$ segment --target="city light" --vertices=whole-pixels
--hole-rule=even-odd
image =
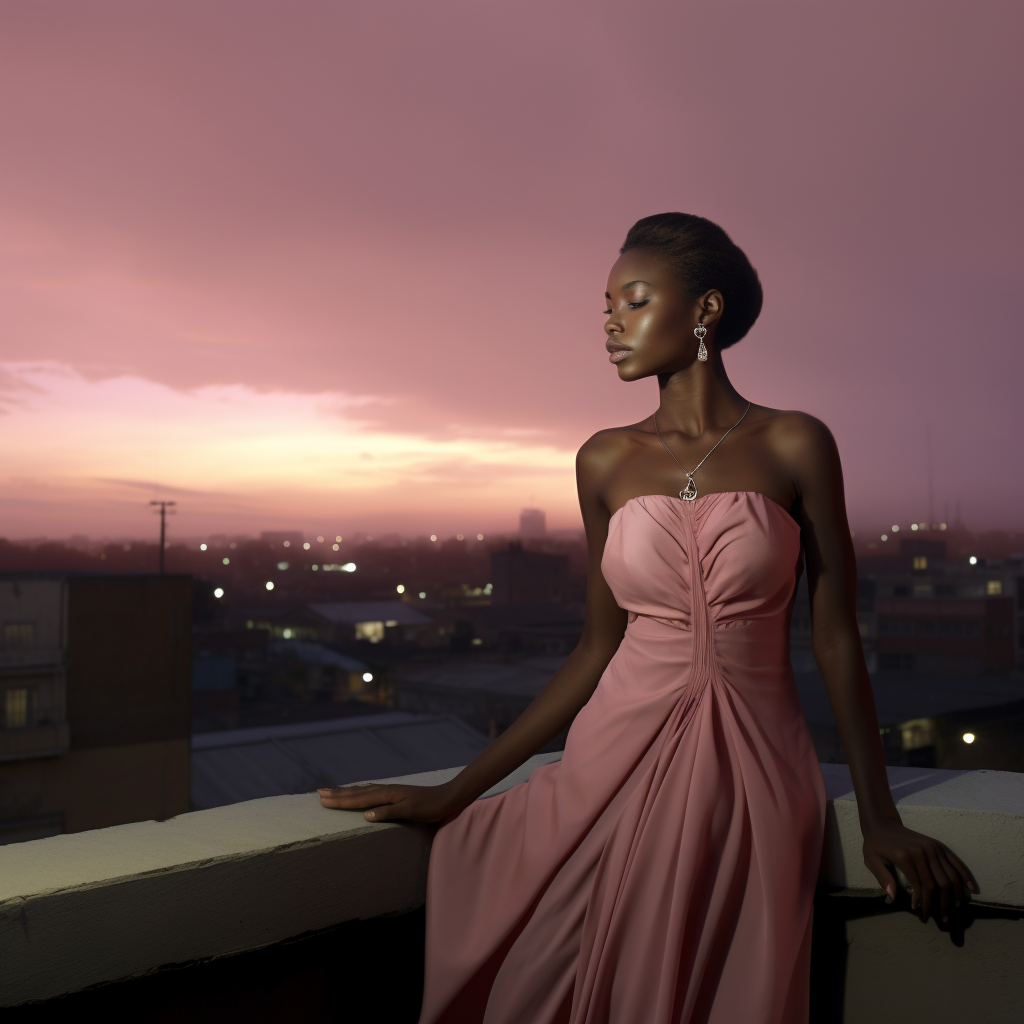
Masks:
[[[460,541],[464,540],[464,536],[461,532],[456,535],[456,539]]]
[[[317,539],[316,537],[318,543],[323,543],[324,541],[324,537],[322,536],[317,536]]]
[[[396,592],[399,594],[403,594],[405,591],[405,586],[399,583],[396,587]]]
[[[277,563],[278,570],[283,571],[287,570],[289,568],[289,564],[287,561],[283,561]]]
[[[911,530],[913,531],[917,531],[918,529],[918,524],[914,523],[915,524],[911,524]]]
[[[309,550],[311,546],[309,542],[304,542],[303,545],[303,549],[305,550]]]
[[[357,565],[353,562],[346,562],[341,567],[342,571],[348,572],[352,572],[356,571]]]
[[[266,591],[270,591],[274,590],[274,583],[271,581],[267,581],[265,585]]]
[[[207,546],[205,543],[201,543],[203,544],[200,544],[200,549],[201,551],[205,551],[207,550]]]
[[[973,744],[976,738],[975,734],[969,732],[965,732],[962,737],[963,741],[967,744]]]
[[[339,544],[342,542],[342,536],[338,535],[335,538],[335,542]]]
[[[213,593],[215,598],[219,599],[224,597],[225,592],[223,588],[217,587]]]
[[[313,564],[311,567],[312,571],[317,571],[319,570],[319,566],[317,564]]]
[[[224,565],[228,565],[230,564],[230,560],[227,556],[222,559],[222,564]]]
[[[334,551],[339,551],[340,547],[339,543],[335,543],[331,546]]]
[[[425,599],[427,595],[426,596],[426,592],[421,591],[420,593],[419,591],[418,597],[421,599]]]
[[[292,630],[289,628],[285,628],[282,633],[283,639],[292,639]]]
[[[290,541],[286,540],[283,542],[283,546],[286,548],[290,547]]]
[[[364,672],[362,675],[362,680],[368,683],[373,681],[373,676],[371,672]]]
[[[895,533],[899,532],[899,526],[894,524],[891,528],[891,533]]]
[[[484,537],[482,533],[478,533],[477,536],[477,540],[481,542],[484,538]]]
[[[883,533],[880,538],[883,542],[887,541],[888,539],[888,535]]]
[[[437,538],[436,534],[431,534],[430,537],[431,542],[436,542]]]
[[[978,562],[978,557],[971,555],[968,560],[970,565],[976,565]]]

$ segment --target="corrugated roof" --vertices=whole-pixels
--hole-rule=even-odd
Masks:
[[[359,602],[342,602],[316,603],[307,606],[319,615],[335,624],[354,624],[362,622],[385,621],[393,620],[402,625],[429,625],[433,620],[400,601],[371,601]]]
[[[320,786],[388,778],[467,764],[488,745],[489,739],[456,717],[445,715],[422,715],[393,711],[379,714],[292,725],[198,734],[192,737],[192,808],[203,809],[268,796],[310,792]]]

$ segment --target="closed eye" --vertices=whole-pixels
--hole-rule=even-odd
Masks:
[[[643,300],[641,301],[633,302],[629,302],[628,305],[629,307],[634,309],[639,308],[647,304],[650,300]]]
[[[606,309],[605,311],[604,309],[604,315],[609,316],[614,312],[610,309]]]

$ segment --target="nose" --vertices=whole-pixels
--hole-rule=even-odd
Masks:
[[[609,337],[622,333],[624,330],[624,325],[614,312],[606,321],[604,328]]]

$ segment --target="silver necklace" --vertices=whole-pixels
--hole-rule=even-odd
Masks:
[[[658,437],[668,453],[687,477],[687,483],[684,489],[679,491],[679,497],[684,500],[693,501],[698,495],[697,486],[693,476],[710,455],[741,422],[749,410],[751,404],[748,400],[746,408],[739,418],[722,436],[697,465],[692,472],[686,470],[676,458],[660,434],[658,427],[656,410],[654,414],[654,423]]]

